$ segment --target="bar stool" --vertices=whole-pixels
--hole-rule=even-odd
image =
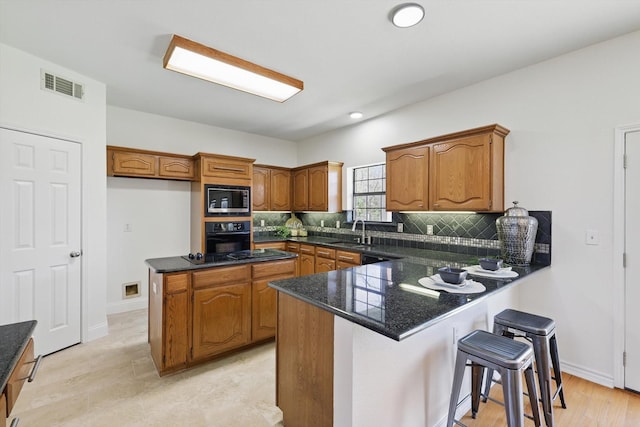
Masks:
[[[562,406],[566,408],[563,390],[561,373],[559,362],[557,343],[555,333],[555,323],[552,319],[528,313],[510,309],[506,309],[495,316],[493,333],[511,338],[518,337],[524,337],[533,344],[542,405],[546,427],[554,427],[553,402],[559,394]],[[489,368],[486,380],[483,400],[486,401],[492,381],[493,371]],[[551,385],[552,378],[556,383],[556,392],[552,396]],[[549,362],[550,357],[553,368],[553,377],[551,376]]]
[[[532,368],[533,360],[533,351],[531,345],[487,332],[477,329],[459,340],[447,422],[447,427],[452,427],[453,423],[464,426],[460,421],[454,419],[467,361],[471,361],[472,373],[472,417],[476,418],[479,406],[484,368],[499,371],[503,379],[503,389],[504,403],[508,427],[523,427],[525,417],[523,404],[522,373],[524,372],[526,380],[533,417],[526,416],[533,419],[536,426],[540,426],[540,419],[535,381]]]

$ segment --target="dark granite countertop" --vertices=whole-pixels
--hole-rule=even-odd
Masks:
[[[270,283],[271,287],[395,340],[400,341],[488,297],[494,293],[509,287],[528,275],[547,267],[543,266],[513,267],[513,270],[519,273],[519,277],[512,279],[492,279],[474,276],[468,276],[486,287],[484,292],[477,294],[456,294],[444,292],[436,292],[432,297],[403,288],[400,284],[408,284],[423,289],[418,283],[418,279],[437,273],[437,268],[447,265],[453,265],[451,259],[458,258],[457,266],[469,265],[464,262],[465,255],[435,252],[428,257],[427,251],[421,251],[424,258],[419,262],[409,261],[404,259],[384,262],[278,281]]]
[[[181,256],[177,256],[148,259],[144,261],[149,267],[158,273],[166,273],[179,271],[194,270],[216,267],[261,262],[273,261],[283,259],[295,258],[298,255],[287,252],[273,249],[262,249],[253,251],[243,251],[254,255],[244,259],[226,259],[208,263],[199,264],[195,264],[186,259]]]
[[[32,335],[38,321],[28,321],[4,325],[0,325],[0,392],[4,390],[11,374],[28,343],[29,339]]]

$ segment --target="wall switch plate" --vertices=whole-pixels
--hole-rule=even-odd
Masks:
[[[265,220],[260,220],[260,226],[263,227],[265,226]]]
[[[322,227],[324,227],[324,220],[321,220],[320,225]]]
[[[599,231],[597,230],[591,229],[587,229],[585,233],[585,243],[588,245],[598,245],[600,244]]]
[[[338,221],[340,220],[336,221],[336,228],[340,228],[340,221]]]
[[[433,225],[427,225],[427,235],[433,235]]]
[[[130,223],[128,223],[124,225],[124,232],[132,232],[133,230],[132,224]]]
[[[397,231],[398,233],[402,233],[403,231],[403,227],[404,229],[403,223],[398,223],[397,226]]]

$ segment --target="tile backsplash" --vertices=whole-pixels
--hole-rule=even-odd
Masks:
[[[366,223],[366,230],[373,238],[374,244],[378,244],[461,253],[477,256],[500,256],[500,243],[497,236],[496,221],[503,214],[467,213],[447,213],[427,212],[425,213],[392,213],[392,224],[376,223]],[[311,235],[320,235],[347,240],[360,236],[361,225],[359,223],[356,232],[351,231],[352,223],[348,222],[348,216],[346,212],[340,213],[300,213],[296,214]],[[529,215],[539,220],[532,263],[550,265],[551,261],[551,211],[529,211]],[[272,233],[277,226],[281,226],[292,216],[288,213],[255,212],[253,216],[254,233],[261,234]],[[403,223],[403,233],[398,232],[397,223]],[[433,234],[427,234],[429,225],[433,227]],[[336,228],[336,221],[340,221],[340,228]],[[324,227],[320,226],[324,220]],[[262,219],[265,225],[261,226]]]

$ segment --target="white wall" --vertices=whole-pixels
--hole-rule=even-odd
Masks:
[[[190,248],[190,186],[188,182],[127,178],[107,178],[108,219],[107,230],[108,265],[107,286],[107,309],[109,313],[147,307],[148,281],[145,259],[186,254],[198,248]],[[121,108],[109,106],[107,110],[107,140],[109,145],[122,146],[190,155],[201,152],[256,158],[256,163],[293,167],[297,165],[297,151],[294,142],[280,140]],[[123,283],[140,282],[141,296],[133,298],[124,298],[122,291]],[[124,232],[124,224],[131,224],[133,232]]]
[[[76,141],[82,144],[82,160],[83,164],[82,179],[82,250],[83,309],[82,336],[84,341],[106,335],[107,329],[105,309],[106,269],[106,171],[105,162],[106,128],[106,89],[104,84],[6,45],[0,44],[0,125],[7,127]],[[82,102],[40,90],[40,68],[84,84],[85,96]]]
[[[531,210],[551,210],[553,217],[552,267],[521,288],[521,308],[556,319],[561,359],[565,370],[606,385],[613,385],[613,320],[612,277],[614,130],[616,126],[640,122],[640,55],[640,31],[575,52],[414,105],[346,129],[307,140],[299,145],[298,160],[305,163],[326,159],[328,152],[345,163],[345,167],[385,160],[380,148],[497,122],[511,130],[506,142],[506,201],[519,200],[522,206]],[[585,229],[599,229],[601,241],[599,246],[586,246]]]

